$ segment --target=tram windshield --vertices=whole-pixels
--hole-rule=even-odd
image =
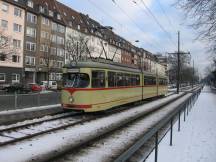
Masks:
[[[67,73],[69,74],[64,74],[64,87],[82,88],[88,87],[89,83],[89,76],[88,74],[76,73]]]

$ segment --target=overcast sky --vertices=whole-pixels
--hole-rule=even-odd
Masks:
[[[195,65],[203,75],[206,66],[210,63],[209,54],[206,54],[205,43],[200,41],[195,41],[196,36],[196,32],[188,26],[190,20],[186,20],[183,12],[174,5],[177,0],[58,0],[61,2],[69,6],[77,11],[88,15],[99,22],[103,25],[108,26],[112,26],[115,32],[121,36],[125,38],[135,45],[143,48],[148,50],[154,53],[159,52],[164,53],[177,51],[177,31],[180,30],[181,32],[181,50],[186,51],[190,51],[195,62]],[[134,42],[139,39],[139,43]]]

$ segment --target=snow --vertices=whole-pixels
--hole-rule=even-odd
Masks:
[[[84,162],[86,161],[91,162],[112,161],[116,154],[119,155],[122,151],[123,153],[124,149],[129,147],[141,136],[148,131],[148,129],[153,127],[156,123],[162,119],[175,109],[177,105],[182,103],[185,99],[189,97],[192,94],[188,94],[180,99],[162,109],[159,109],[156,113],[148,115],[146,117],[139,120],[132,124],[130,124],[126,127],[115,132],[110,136],[106,138],[103,138],[91,144],[87,147],[67,156],[64,156],[61,160],[57,159],[56,162],[58,161],[73,162]]]
[[[59,118],[70,115],[76,114],[76,112],[67,112],[69,113],[65,113],[54,115],[47,115],[43,117],[33,119],[29,120],[27,120],[15,123],[16,124],[4,125],[0,125],[0,131],[4,130],[5,129],[17,127],[21,126],[25,126],[27,124],[33,124],[37,122],[47,121],[55,118]]]
[[[105,132],[110,132],[112,129],[117,127],[126,121],[134,118],[142,114],[147,112],[154,107],[156,107],[163,103],[165,103],[170,100],[179,96],[175,94],[171,96],[136,107],[126,111],[108,116],[95,120],[88,122],[83,123],[66,129],[53,132],[53,133],[40,136],[33,138],[29,141],[25,141],[17,143],[14,145],[9,145],[5,147],[0,147],[0,153],[1,161],[8,162],[14,162],[14,158],[16,158],[16,162],[28,161],[33,158],[37,161],[42,161],[47,160],[45,154],[49,156],[54,154],[53,153],[57,154],[63,150],[67,149],[72,148],[93,138],[97,137]]]
[[[159,145],[158,160],[160,162],[216,162],[216,126],[215,128],[216,120],[216,94],[210,92],[210,87],[205,87],[194,106],[189,114],[188,118],[186,118],[186,122],[182,123],[180,132],[177,131],[177,123],[175,124],[173,136],[173,146],[169,147],[169,132]],[[154,162],[154,151],[146,161],[147,162]]]

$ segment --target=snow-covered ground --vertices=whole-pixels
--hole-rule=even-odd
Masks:
[[[216,162],[216,94],[210,92],[209,87],[205,87],[191,111],[186,119],[186,122],[181,124],[181,130],[179,133],[177,130],[177,123],[175,124],[173,136],[173,145],[171,148],[169,145],[169,132],[159,145],[158,160],[160,162]],[[154,162],[154,152],[153,152],[145,162]],[[183,118],[180,119],[183,121]]]

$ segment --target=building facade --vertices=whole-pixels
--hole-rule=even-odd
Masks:
[[[25,14],[25,10],[21,7],[13,3],[7,2],[9,1],[4,1],[0,0],[0,34],[1,32],[0,39],[0,83],[1,85],[6,84],[18,83],[22,82],[23,74],[24,76],[23,69],[23,48],[24,36]]]
[[[26,0],[26,11],[25,42],[25,79],[26,83],[31,83],[40,82],[46,80],[61,80],[62,76],[62,68],[64,64],[65,60],[65,31],[66,31],[63,19],[57,8],[55,1],[48,0],[44,1],[40,0]]]
[[[101,58],[143,69],[144,71],[155,72],[157,71],[157,59],[148,51],[139,48],[117,34],[113,32],[112,27],[103,26],[98,22],[89,17],[89,16],[76,11],[69,7],[55,0],[0,0],[1,7],[0,14],[0,25],[1,41],[5,38],[10,38],[10,44],[7,50],[9,50],[10,55],[6,60],[6,49],[0,48],[0,84],[9,84],[17,82],[32,83],[50,80],[54,80],[61,81],[62,75],[62,68],[65,63],[69,63],[75,59]],[[71,38],[75,40],[71,45],[70,43]]]

